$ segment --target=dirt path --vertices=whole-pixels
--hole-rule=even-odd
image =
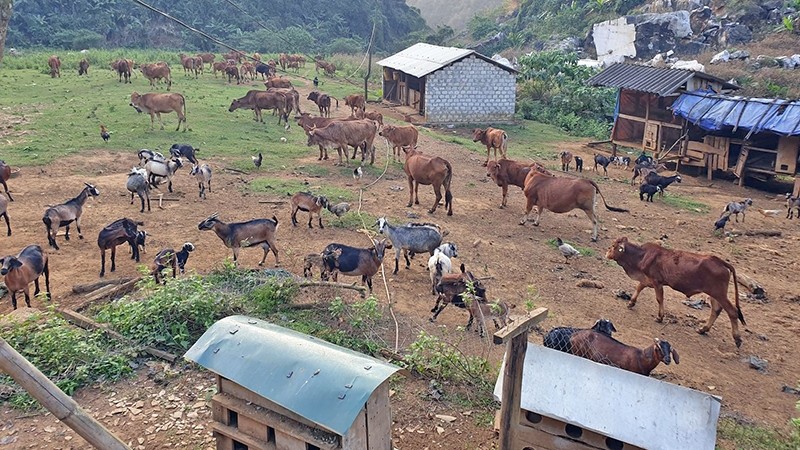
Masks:
[[[656,337],[669,340],[681,353],[681,365],[659,366],[653,374],[667,381],[722,396],[725,412],[733,412],[757,423],[781,429],[794,414],[797,398],[781,392],[782,385],[797,385],[800,363],[794,355],[799,348],[800,290],[791,274],[798,273],[799,221],[763,217],[753,210],[743,224],[730,223],[735,230],[776,229],[783,232],[782,238],[737,237],[734,242],[712,236],[713,222],[727,201],[749,197],[755,200],[753,208],[780,209],[781,203],[762,193],[715,180],[711,187],[705,179],[688,177],[668,189],[709,205],[711,213],[700,214],[667,206],[660,202],[642,203],[631,186],[584,171],[583,175],[597,180],[609,204],[630,209],[630,215],[600,210],[602,229],[599,243],[590,243],[590,224],[583,214],[544,214],[540,227],[518,225],[525,199],[517,188],[510,189],[508,209],[499,209],[500,190],[487,179],[481,155],[421,134],[420,149],[446,158],[454,165],[454,215],[448,218],[442,208],[432,217],[426,213],[434,197],[430,187],[420,188],[420,205],[407,210],[407,182],[397,166],[364,194],[363,210],[375,216],[404,217],[410,211],[449,230],[448,238],[459,246],[460,261],[479,276],[492,277],[486,282],[490,298],[507,300],[524,312],[526,299],[551,310],[544,329],[562,325],[587,326],[602,317],[614,320],[620,341],[645,347]],[[231,254],[212,233],[198,231],[196,224],[215,211],[228,221],[276,215],[279,219],[278,244],[284,268],[301,275],[304,254],[321,250],[330,242],[367,246],[365,235],[331,227],[323,229],[291,226],[288,204],[264,205],[245,186],[258,174],[231,174],[219,169],[226,163],[211,156],[207,161],[215,168],[213,191],[204,202],[197,199],[197,185],[184,169],[174,179],[177,202],[164,202],[164,208],[140,215],[137,202],[130,206],[125,185],[126,173],[136,161],[136,155],[98,151],[67,158],[44,168],[26,168],[9,183],[16,201],[9,206],[14,236],[0,238],[0,254],[14,253],[29,243],[47,244],[41,218],[46,207],[76,195],[85,181],[98,185],[102,196],[87,203],[83,218],[84,240],[59,241],[61,251],[49,250],[54,300],[69,307],[81,299],[69,293],[74,284],[97,281],[99,269],[96,233],[107,223],[125,216],[146,222],[144,227],[152,236],[142,263],[149,263],[159,248],[190,241],[198,245],[187,267],[202,274],[218,266]],[[766,287],[770,300],[767,304],[741,303],[748,325],[740,351],[732,343],[728,319],[721,318],[706,337],[693,331],[709,314],[683,306],[683,295],[667,290],[667,320],[662,324],[655,323],[656,303],[652,290],[646,291],[633,311],[611,293],[618,288],[631,292],[636,284],[617,266],[602,259],[608,244],[621,234],[638,243],[663,239],[665,246],[715,254],[732,262],[738,271],[754,277]],[[462,309],[448,307],[435,325],[427,322],[432,304],[424,258],[418,256],[411,268],[392,277],[393,260],[385,266],[394,309],[400,319],[400,349],[412,343],[420,329],[454,338],[468,318]],[[431,445],[431,434],[415,436],[415,422],[429,431],[434,427],[414,392],[425,390],[414,384],[393,406],[405,449]],[[558,237],[594,251],[595,256],[578,258],[568,266],[546,241]],[[499,363],[503,350],[468,332],[459,345],[466,353],[487,354],[493,363]],[[465,419],[459,439],[466,447],[491,440],[491,430],[468,425]],[[45,435],[41,427],[53,426],[52,416],[15,420],[9,429]],[[312,186],[324,183],[352,190],[358,198],[358,186],[373,181],[366,178],[356,183],[349,176],[306,179]],[[114,277],[136,275],[136,269],[122,246]],[[253,268],[262,255],[259,248],[241,251],[241,265]],[[604,290],[575,288],[579,276],[603,281]],[[752,354],[770,363],[765,374],[749,368],[746,360]],[[195,438],[189,442],[202,447],[208,428],[184,431]],[[589,161],[592,155],[576,143],[557,147],[569,148]],[[628,180],[630,173],[610,167],[611,179]],[[180,438],[167,433],[164,441],[183,448]],[[67,448],[71,445],[62,441],[44,446],[32,439],[43,448]],[[385,302],[381,280],[376,279],[376,295]],[[136,382],[123,382],[120,389],[138,390]],[[9,313],[11,306],[7,300],[0,304],[0,314]],[[109,422],[114,430],[128,429],[130,424]],[[379,147],[377,164],[383,165],[386,151]],[[309,156],[307,164],[332,165],[332,161],[317,162]],[[2,409],[3,417],[17,417],[19,413]],[[514,157],[516,144],[511,136],[510,155]],[[106,409],[98,399],[95,413]],[[84,390],[81,396],[92,397],[94,390]],[[108,396],[109,386],[96,394]],[[159,448],[148,441],[144,448]],[[298,178],[287,170],[286,178]]]

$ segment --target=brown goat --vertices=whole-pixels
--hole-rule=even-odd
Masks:
[[[487,147],[487,158],[483,165],[486,166],[488,163],[491,149],[494,149],[495,160],[497,160],[497,151],[500,150],[502,159],[507,158],[507,143],[508,137],[505,131],[501,129],[493,128],[490,127],[484,130],[477,128],[473,130],[473,142],[477,142],[479,141]]]
[[[291,218],[293,226],[297,226],[298,221],[296,216],[298,211],[304,211],[309,213],[308,227],[313,229],[312,222],[314,214],[318,214],[318,220],[320,228],[324,228],[321,215],[321,210],[328,208],[329,203],[327,198],[323,196],[314,196],[313,194],[306,192],[298,192],[292,196],[290,201],[292,210],[291,214]]]
[[[445,207],[448,210],[447,215],[452,217],[452,202],[453,198],[450,190],[450,186],[453,172],[451,164],[446,160],[442,158],[425,155],[415,149],[409,148],[403,148],[406,155],[404,170],[407,176],[409,188],[409,201],[406,207],[412,207],[412,202],[419,205],[418,192],[418,188],[420,184],[427,185],[432,185],[435,193],[435,201],[432,207],[428,212],[432,214],[435,212],[442,198],[441,189],[444,185],[445,193]]]
[[[263,248],[264,254],[259,266],[263,265],[270,250],[275,254],[276,261],[275,265],[279,266],[279,257],[275,239],[278,226],[278,219],[273,215],[272,219],[254,219],[246,222],[230,223],[224,223],[218,219],[218,215],[216,212],[198,224],[198,229],[202,231],[213,230],[222,241],[226,247],[231,248],[233,252],[234,264],[238,266],[238,255],[241,248],[259,245]]]
[[[478,299],[485,299],[486,291],[481,281],[476,278],[471,272],[465,270],[465,265],[462,263],[460,267],[461,273],[457,274],[443,274],[435,289],[438,295],[434,306],[430,311],[435,314],[428,320],[433,323],[438,316],[448,304],[452,303],[459,308],[467,308],[466,302],[464,296],[471,288],[474,292],[471,294]]]
[[[111,223],[102,229],[99,233],[97,242],[101,252],[101,266],[100,277],[105,276],[105,258],[106,250],[111,250],[111,272],[115,272],[115,264],[116,246],[127,242],[132,250],[132,254],[131,258],[138,262],[140,261],[139,246],[137,242],[137,236],[139,235],[138,226],[143,225],[143,222],[136,222],[126,218],[122,218]]]
[[[7,256],[0,259],[0,275],[4,275],[4,282],[8,290],[11,294],[13,308],[17,310],[17,303],[16,296],[17,292],[22,291],[24,295],[27,306],[31,307],[29,292],[29,284],[33,281],[35,286],[34,297],[40,293],[39,276],[44,273],[45,279],[47,299],[49,300],[51,296],[49,285],[49,271],[48,258],[39,245],[29,245],[22,250],[16,257],[12,256]]]
[[[11,230],[9,218],[7,210],[8,204],[8,199],[4,195],[0,194],[0,216],[4,217],[5,221],[7,225],[7,236],[12,236],[12,230]]]
[[[516,305],[510,305],[503,301],[493,302],[488,302],[484,299],[472,295],[467,298],[467,308],[470,315],[468,322],[465,329],[469,331],[475,318],[478,320],[477,331],[482,338],[485,333],[485,325],[487,320],[492,319],[496,329],[507,326],[510,311]]]
[[[575,331],[570,338],[570,353],[603,364],[613,366],[625,370],[647,376],[662,362],[669,365],[672,359],[679,365],[679,354],[668,342],[656,338],[654,345],[641,349],[626,345],[607,335],[590,329]]]
[[[323,253],[312,253],[304,256],[304,278],[313,278],[313,267],[316,266],[320,269],[320,279],[323,281],[328,281],[329,275],[325,265],[323,257]]]
[[[2,184],[4,188],[6,196],[8,197],[9,201],[14,201],[14,200],[10,193],[8,188],[7,183],[11,176],[11,170],[10,166],[6,164],[3,160],[0,160],[0,184]]]
[[[563,151],[559,153],[559,155],[562,166],[562,171],[567,171],[569,170],[569,166],[571,163],[573,159],[573,155],[571,152],[567,151]]]

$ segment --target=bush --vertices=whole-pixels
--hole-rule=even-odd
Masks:
[[[365,50],[362,42],[351,38],[337,38],[326,47],[326,54],[333,54],[339,53],[343,54],[362,54]]]
[[[441,380],[446,380],[484,388],[492,384],[490,364],[485,358],[465,355],[457,346],[421,331],[416,340],[410,345],[408,353],[405,357],[403,363],[407,369],[412,370],[422,375]]]

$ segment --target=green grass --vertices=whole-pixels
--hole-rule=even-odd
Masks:
[[[710,212],[710,207],[705,204],[677,194],[665,193],[661,200],[667,205],[676,208],[686,210],[693,213],[700,214],[704,214]]]
[[[564,241],[566,243],[573,246],[582,256],[586,256],[590,257],[595,256],[596,252],[595,250],[587,247],[582,247],[570,242]],[[553,248],[558,248],[557,242],[554,238],[547,241],[547,244]]]
[[[795,450],[800,448],[800,431],[797,431],[790,437],[783,436],[772,430],[756,426],[741,424],[730,418],[724,418],[719,420],[718,429],[718,438],[736,443],[733,448],[737,450]]]
[[[357,197],[357,192],[352,191],[342,188],[325,185],[309,183],[308,184],[298,180],[290,180],[268,177],[260,177],[253,180],[249,185],[249,189],[254,192],[278,196],[290,196],[298,192],[310,192],[316,195],[322,195],[327,197],[331,202],[348,201],[352,200]]]

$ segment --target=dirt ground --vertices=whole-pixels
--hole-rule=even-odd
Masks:
[[[441,207],[432,217],[426,213],[434,197],[430,187],[420,188],[420,205],[406,209],[408,191],[402,173],[395,168],[364,194],[363,210],[376,216],[404,217],[413,210],[424,221],[434,221],[450,232],[447,238],[459,246],[458,260],[486,280],[489,297],[509,301],[522,311],[535,286],[535,305],[549,308],[550,316],[542,328],[566,325],[586,327],[602,316],[614,321],[621,341],[643,348],[655,337],[668,340],[681,354],[681,365],[659,366],[653,374],[662,380],[722,396],[724,412],[757,424],[785,430],[798,397],[780,391],[784,385],[797,386],[800,363],[794,356],[800,347],[800,289],[791,273],[799,273],[800,221],[761,216],[755,209],[784,209],[775,195],[738,187],[728,182],[688,176],[668,189],[709,205],[712,212],[701,214],[668,206],[658,199],[653,203],[639,202],[637,190],[626,183],[631,172],[609,167],[609,180],[586,169],[581,175],[597,180],[609,204],[630,209],[631,213],[613,213],[597,207],[602,221],[599,243],[590,242],[590,223],[582,213],[544,214],[540,227],[518,225],[525,199],[516,187],[509,190],[509,207],[500,210],[500,189],[487,179],[481,154],[472,153],[457,145],[420,135],[420,149],[449,159],[453,166],[454,215],[449,218]],[[259,174],[235,174],[220,170],[226,163],[204,152],[214,170],[213,191],[205,201],[197,200],[197,185],[184,169],[174,179],[177,200],[140,215],[138,201],[130,206],[125,185],[127,171],[136,163],[136,147],[119,152],[97,151],[73,156],[41,168],[24,168],[9,184],[16,200],[9,207],[14,236],[0,236],[0,254],[12,254],[30,243],[47,244],[41,218],[46,207],[75,196],[86,181],[98,185],[102,195],[86,203],[82,223],[85,240],[57,238],[62,250],[49,250],[53,298],[63,306],[75,305],[82,299],[69,293],[73,285],[98,280],[99,256],[95,236],[105,224],[124,216],[144,221],[150,237],[145,263],[161,248],[191,241],[198,246],[187,267],[202,274],[221,264],[231,254],[212,233],[198,231],[196,224],[215,211],[227,222],[275,215],[279,218],[278,242],[282,267],[301,275],[304,254],[319,251],[331,242],[368,246],[365,235],[346,229],[291,227],[289,204],[258,204],[260,197],[246,192],[246,184]],[[652,289],[644,292],[633,311],[612,293],[618,289],[632,292],[636,284],[616,265],[602,259],[609,244],[620,235],[640,243],[662,239],[666,246],[718,255],[765,286],[769,300],[765,303],[741,302],[747,325],[741,350],[733,345],[728,318],[721,317],[708,335],[700,336],[694,331],[709,313],[684,306],[682,295],[667,289],[667,321],[655,323],[657,307]],[[111,429],[138,448],[212,448],[205,392],[214,384],[207,372],[169,373],[166,382],[151,374],[165,372],[157,361],[139,369],[137,377],[113,385],[81,390],[75,398]],[[427,384],[413,379],[398,389],[392,400],[395,446],[400,449],[447,448],[494,448],[498,444],[490,428],[478,425],[468,408],[447,407],[426,398]],[[399,319],[399,348],[412,343],[420,329],[436,334],[453,333],[467,321],[464,310],[446,308],[435,325],[428,322],[433,299],[423,257],[394,277],[390,273],[393,253],[388,253],[386,270],[394,311]],[[0,448],[85,448],[85,442],[48,414],[30,415],[0,407]],[[713,224],[727,202],[748,197],[755,199],[745,223],[730,223],[728,230],[781,230],[782,237],[736,237],[733,242],[712,235]],[[486,354],[493,363],[499,363],[503,350],[469,332],[460,345],[467,353]],[[594,251],[595,255],[578,258],[568,265],[546,241],[557,237]],[[324,183],[354,190],[374,180],[335,176],[308,180],[311,186]],[[137,270],[122,247],[113,277],[135,276]],[[580,144],[553,145],[553,153],[565,148],[583,156],[587,169],[593,152]],[[261,249],[242,250],[239,264],[251,268],[261,259]],[[602,281],[604,289],[577,288],[578,276]],[[765,373],[750,368],[747,359],[752,354],[769,362]],[[332,160],[319,162],[310,148],[303,163],[332,165]],[[386,302],[382,280],[376,278],[376,295]],[[432,417],[444,413],[458,418],[450,424]],[[11,311],[9,300],[0,303],[0,315]],[[383,165],[386,156],[380,145],[376,164]],[[518,144],[511,135],[510,155]],[[381,107],[383,114],[402,118]],[[286,178],[298,178],[287,169]],[[270,254],[266,265],[275,264]]]

